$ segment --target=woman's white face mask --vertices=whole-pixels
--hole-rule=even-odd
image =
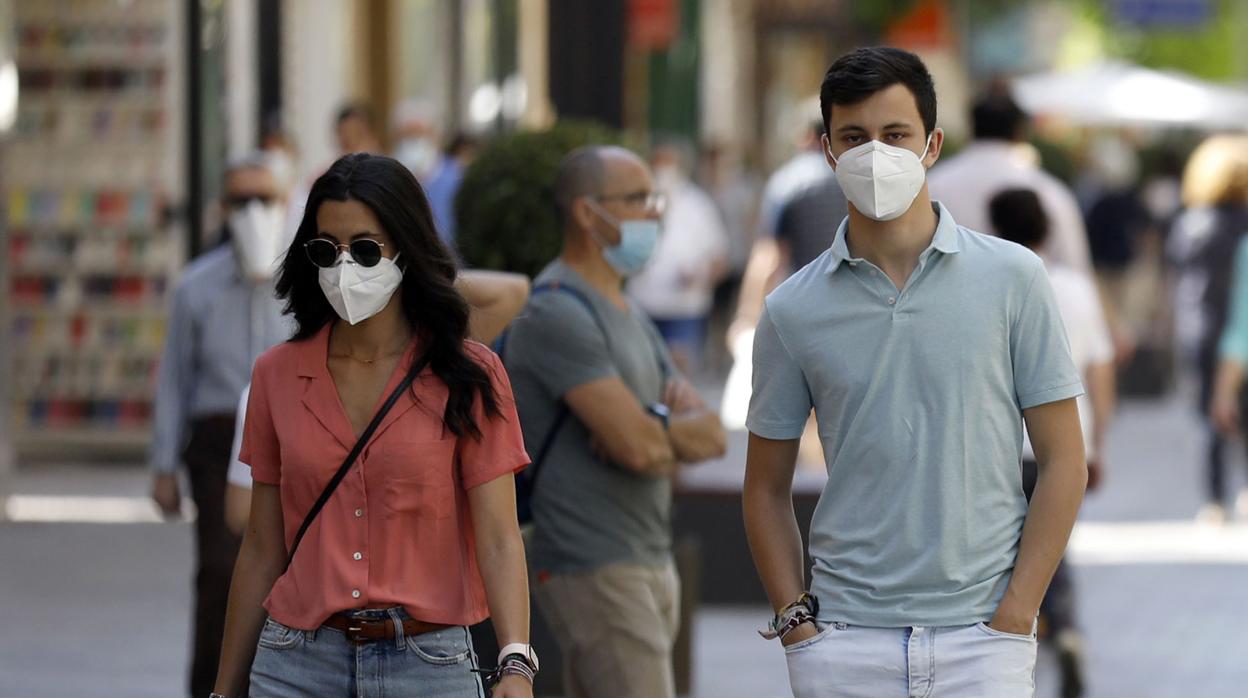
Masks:
[[[353,326],[375,315],[387,306],[392,296],[402,281],[403,273],[396,264],[398,254],[393,260],[383,256],[377,264],[371,267],[365,267],[356,263],[345,249],[334,266],[317,270],[319,284],[328,301],[340,317]]]
[[[828,156],[837,164],[836,173],[837,182],[849,200],[859,212],[874,220],[889,221],[899,217],[909,210],[925,181],[926,170],[922,162],[930,147],[933,132],[929,135],[922,156],[907,149],[885,144],[875,139],[845,151],[838,159],[827,147]]]

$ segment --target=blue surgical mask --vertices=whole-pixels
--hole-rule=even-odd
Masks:
[[[600,216],[619,231],[621,241],[615,245],[608,245],[595,232],[594,235],[603,246],[603,255],[605,260],[617,273],[626,278],[634,275],[644,267],[652,255],[661,232],[661,226],[658,220],[644,219],[619,221],[602,210],[600,206],[591,200],[591,205]]]

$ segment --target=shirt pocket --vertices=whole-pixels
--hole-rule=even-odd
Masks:
[[[455,438],[439,440],[405,441],[386,444],[382,450],[386,472],[384,479],[384,505],[388,516],[395,517],[411,516],[418,520],[429,521],[451,518],[455,511]]]

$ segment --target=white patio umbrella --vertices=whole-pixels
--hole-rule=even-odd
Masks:
[[[1177,71],[1160,71],[1122,62],[1104,62],[1074,71],[1041,73],[1017,78],[1011,86],[1018,104],[1031,114],[1060,116],[1076,122],[1094,125],[1148,124],[1162,126],[1167,125],[1214,129],[1248,129],[1248,92],[1203,81]]]

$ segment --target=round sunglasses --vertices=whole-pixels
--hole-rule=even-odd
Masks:
[[[315,238],[304,243],[304,248],[308,258],[316,267],[329,268],[334,266],[338,263],[339,251],[343,249],[347,250],[351,259],[357,264],[364,267],[372,267],[377,265],[383,257],[382,252],[384,244],[372,239],[364,238],[352,241],[348,244],[342,244],[323,238]]]

